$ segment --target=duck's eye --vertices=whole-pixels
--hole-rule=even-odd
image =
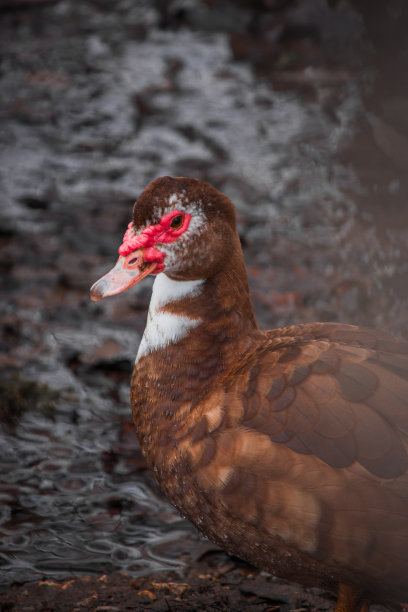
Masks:
[[[183,215],[179,214],[181,215],[176,215],[172,220],[170,224],[171,229],[176,230],[180,229],[183,223],[184,219]]]

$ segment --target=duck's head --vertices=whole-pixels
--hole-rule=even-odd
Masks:
[[[119,258],[114,268],[95,283],[91,289],[91,299],[95,301],[120,293],[128,289],[150,274],[157,274],[161,272],[176,280],[192,280],[209,278],[229,265],[231,251],[237,244],[236,224],[234,207],[228,198],[209,184],[195,179],[163,177],[152,181],[142,193],[134,205],[133,220],[128,226],[119,250]]]

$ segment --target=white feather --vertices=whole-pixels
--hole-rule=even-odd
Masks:
[[[192,318],[182,315],[178,315],[163,311],[163,307],[168,303],[177,301],[189,296],[197,295],[201,291],[204,280],[186,281],[177,281],[170,279],[164,272],[157,275],[154,283],[145,330],[136,357],[136,361],[153,351],[166,346],[171,343],[175,343],[186,335],[190,329],[195,327],[200,324],[201,319],[197,318]]]

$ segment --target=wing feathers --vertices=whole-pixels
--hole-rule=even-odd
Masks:
[[[268,337],[269,345],[263,347],[248,369],[247,385],[244,393],[242,425],[269,436],[272,441],[284,444],[298,453],[314,455],[335,468],[345,468],[357,461],[374,476],[387,479],[400,477],[408,468],[408,349],[404,343],[391,339],[387,335],[351,327],[322,324],[315,329],[307,325],[296,342],[289,327],[289,338],[286,346],[281,338]],[[297,333],[303,330],[298,326]]]
[[[379,381],[374,373],[365,367],[353,362],[342,361],[339,370],[333,374],[339,385],[339,390],[343,398],[351,402],[360,402],[372,395],[379,385]]]

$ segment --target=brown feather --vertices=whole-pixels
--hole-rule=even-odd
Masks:
[[[157,480],[171,502],[206,535],[228,551],[278,575],[306,584],[335,590],[340,584],[340,599],[407,599],[408,593],[408,345],[381,332],[335,323],[313,323],[264,332],[257,329],[231,202],[213,188],[197,180],[164,178],[153,182],[141,196],[134,208],[134,223],[137,229],[159,221],[161,211],[168,210],[169,196],[174,193],[201,207],[207,225],[191,239],[191,248],[175,280],[206,279],[202,293],[166,305],[163,311],[201,320],[186,336],[137,360],[132,380],[132,408],[142,450]],[[195,256],[205,251],[205,259]]]

